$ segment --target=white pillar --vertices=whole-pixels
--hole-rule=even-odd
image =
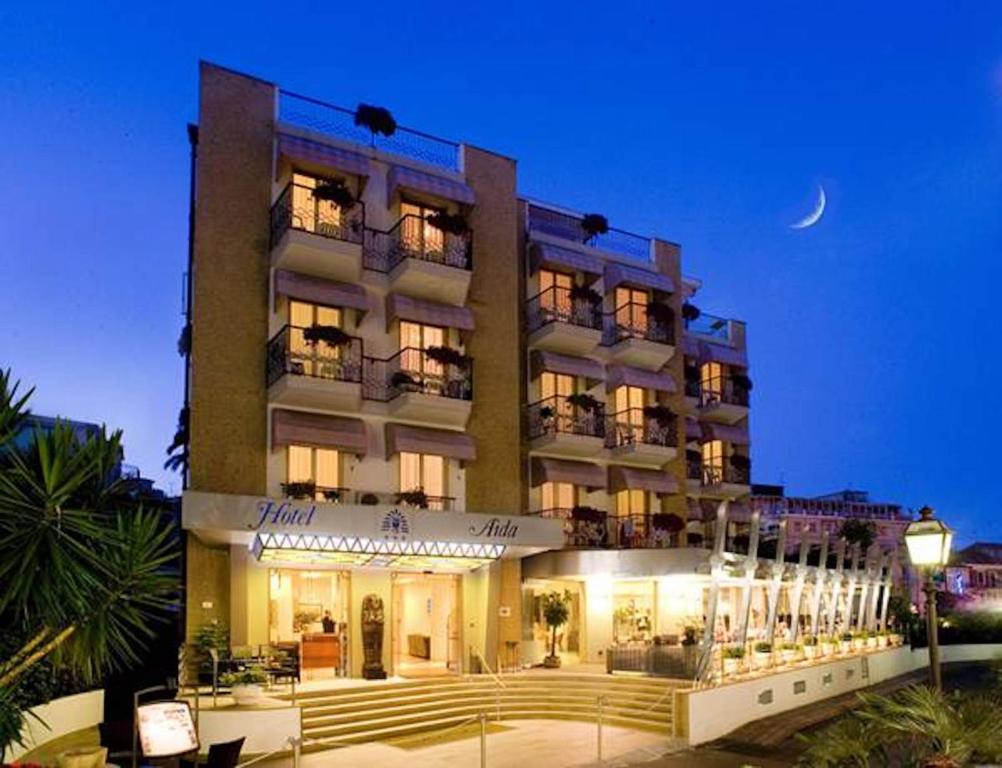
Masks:
[[[826,530],[822,535],[822,539],[819,562],[815,575],[814,588],[812,594],[811,623],[811,633],[815,638],[818,634],[818,628],[823,591],[826,585],[827,569],[827,560],[829,545],[829,534]]]
[[[826,630],[827,634],[832,635],[835,633],[835,623],[838,601],[842,585],[844,575],[845,555],[846,543],[844,539],[839,539],[836,550],[836,566],[831,583],[830,602],[828,606],[828,613]]]
[[[802,537],[795,581],[791,596],[791,642],[796,642],[798,638],[800,629],[801,604],[808,570],[807,565],[807,559],[809,548],[809,543],[806,537]]]

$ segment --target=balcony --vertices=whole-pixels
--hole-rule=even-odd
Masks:
[[[731,323],[728,319],[704,313],[700,313],[698,317],[685,322],[685,331],[690,335],[703,337],[714,342],[726,344],[731,343]]]
[[[315,199],[313,189],[290,183],[272,206],[270,220],[271,263],[273,267],[348,282],[357,282],[361,276],[363,235],[365,218],[364,205],[359,201],[349,208],[342,208],[329,201]]]
[[[404,492],[376,492],[337,487],[320,486],[311,481],[285,482],[281,484],[282,493],[285,498],[301,500],[314,500],[318,502],[334,504],[348,504],[364,506],[399,506],[440,511],[452,511],[455,507],[455,498],[444,496],[430,496],[419,490]]]
[[[691,378],[687,375],[684,381],[684,399],[687,411],[691,413],[697,409],[701,403],[701,383],[698,377],[699,372],[698,368],[695,371],[698,378]]]
[[[669,321],[657,320],[649,315],[647,306],[636,302],[629,302],[619,307],[612,313],[606,315],[605,331],[602,344],[608,348],[611,362],[651,370],[659,370],[671,359],[675,352],[673,324]]]
[[[606,439],[613,458],[622,461],[660,467],[677,455],[678,434],[678,420],[676,416],[658,419],[645,414],[645,410],[640,408],[631,408],[619,412],[610,416],[606,427]]]
[[[270,402],[279,404],[338,411],[355,411],[360,407],[362,395],[362,339],[345,335],[342,343],[333,344],[327,341],[308,341],[308,328],[286,325],[268,342],[266,350],[266,382]]]
[[[610,227],[607,232],[589,237],[582,227],[582,215],[537,204],[529,204],[527,210],[527,227],[534,237],[543,237],[575,244],[578,248],[582,246],[591,247],[606,252],[628,256],[641,262],[647,262],[651,257],[651,242],[649,238],[625,231]]]
[[[472,407],[472,362],[457,353],[457,362],[443,362],[435,351],[406,347],[389,359],[365,358],[363,394],[366,399],[389,403],[390,415],[396,418],[444,425],[465,427]]]
[[[640,549],[663,549],[678,546],[679,533],[685,525],[675,514],[656,514],[621,516],[611,515],[604,511],[587,507],[570,508],[553,508],[530,513],[538,516],[563,520],[566,546],[577,548]]]
[[[701,419],[726,424],[734,424],[748,416],[749,411],[750,393],[747,383],[747,377],[715,377],[701,382],[700,389],[699,414]]]
[[[428,219],[415,215],[403,216],[389,231],[369,229],[365,231],[364,268],[388,274],[391,290],[408,295],[447,304],[464,305],[468,295],[472,265],[472,231],[447,232],[431,224]]]
[[[532,450],[573,457],[595,456],[603,449],[605,441],[605,423],[604,406],[588,396],[553,396],[528,405],[528,415],[530,446]]]
[[[700,451],[686,451],[686,469],[687,489],[689,493],[698,493],[702,487],[703,472],[702,467],[702,461]]]
[[[732,499],[748,494],[750,490],[750,464],[746,466],[736,466],[729,461],[725,461],[722,463],[702,464],[701,493],[709,498]]]
[[[557,286],[551,286],[527,301],[527,326],[529,334],[529,345],[543,350],[578,356],[588,355],[596,349],[602,338],[602,315],[598,306],[586,298],[576,298],[574,289]]]

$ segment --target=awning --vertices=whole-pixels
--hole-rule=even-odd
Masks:
[[[699,357],[702,362],[713,361],[736,367],[744,368],[748,368],[748,360],[746,352],[742,350],[738,350],[728,345],[699,341]]]
[[[364,312],[369,310],[371,306],[367,293],[363,286],[324,279],[286,270],[275,270],[274,290],[276,294],[284,295],[290,298],[327,306],[352,308]]]
[[[531,464],[531,478],[532,486],[536,487],[548,482],[560,482],[593,489],[606,487],[606,477],[602,467],[596,464],[545,458],[533,458]]]
[[[712,440],[719,440],[728,442],[735,445],[748,445],[750,440],[747,427],[732,425],[728,425],[713,423],[704,423],[701,425],[702,433],[702,442],[708,442]]]
[[[605,264],[604,275],[604,289],[607,294],[620,284],[627,284],[643,288],[650,288],[670,293],[674,291],[674,283],[669,276],[649,270],[620,263],[614,262]]]
[[[300,137],[287,134],[278,134],[278,149],[280,153],[291,159],[329,167],[348,173],[367,177],[370,173],[369,161],[365,156],[349,150],[324,144]]]
[[[388,198],[392,196],[396,189],[403,188],[425,193],[441,198],[471,205],[475,202],[474,192],[470,187],[461,181],[434,175],[403,166],[393,166],[390,170],[387,177]]]
[[[387,459],[393,455],[402,452],[428,454],[467,461],[476,459],[476,449],[472,437],[461,432],[423,428],[392,423],[388,423],[385,430]]]
[[[391,292],[386,299],[386,317],[387,329],[396,319],[437,326],[455,328],[466,331],[472,331],[474,327],[473,311],[468,308],[426,301]]]
[[[606,379],[606,391],[612,391],[618,387],[626,385],[670,393],[675,393],[677,389],[674,379],[668,371],[654,372],[631,367],[614,365],[609,367]]]
[[[582,377],[594,382],[599,382],[605,379],[605,370],[601,363],[584,358],[579,358],[541,350],[533,350],[530,359],[530,373],[532,378],[538,378],[544,371],[560,374]]]
[[[701,353],[699,346],[699,342],[687,333],[686,332],[683,336],[682,348],[684,356],[699,360]]]
[[[613,493],[622,490],[641,490],[653,492],[659,494],[673,494],[678,492],[678,484],[674,476],[664,471],[618,466],[610,466],[608,490]]]
[[[301,445],[336,449],[365,456],[368,446],[365,425],[363,420],[281,409],[274,409],[272,413],[272,448],[293,445]]]
[[[530,250],[530,274],[536,273],[542,267],[553,267],[582,272],[598,276],[603,274],[603,261],[596,256],[569,249],[542,243],[533,243]]]
[[[703,432],[698,421],[694,418],[688,417],[685,424],[686,430],[686,441],[695,440],[701,440],[703,436]]]

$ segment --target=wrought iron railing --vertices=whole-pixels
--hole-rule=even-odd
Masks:
[[[703,463],[702,468],[702,485],[709,486],[724,483],[743,485],[750,485],[750,465],[735,466],[726,460],[722,463]]]
[[[268,343],[266,350],[266,383],[269,387],[284,375],[307,376],[346,382],[362,382],[363,345],[361,338],[353,337],[345,344],[334,346],[324,341],[313,343],[307,342],[304,336],[305,328],[286,324]]]
[[[529,437],[533,439],[550,434],[570,434],[603,438],[605,435],[605,424],[604,407],[600,402],[591,407],[585,407],[574,403],[572,397],[555,395],[533,403],[528,406]]]
[[[426,218],[413,214],[403,216],[389,231],[366,229],[363,256],[364,268],[386,273],[406,259],[414,259],[441,264],[463,270],[472,270],[472,231],[461,234],[448,233],[430,224]]]
[[[678,437],[678,418],[674,415],[660,420],[645,415],[643,408],[629,408],[609,416],[606,431],[607,443],[608,447],[618,447],[639,444],[656,445],[673,448],[677,447]]]
[[[674,330],[672,322],[653,318],[648,314],[647,305],[637,302],[627,302],[606,315],[606,322],[603,345],[610,346],[628,338],[644,339],[664,344],[674,344]]]
[[[701,399],[701,384],[700,379],[686,378],[684,382],[684,393],[686,397]]]
[[[701,313],[697,319],[685,321],[685,327],[687,332],[691,334],[696,334],[726,341],[730,341],[730,322],[728,319],[719,317],[712,315]]]
[[[649,238],[614,228],[609,228],[608,232],[588,238],[581,225],[583,216],[573,214],[529,203],[528,210],[528,229],[534,231],[578,243],[582,243],[607,251],[622,254],[640,260],[649,261],[651,251]]]
[[[637,548],[648,549],[658,549],[678,546],[679,532],[670,530],[663,525],[658,525],[659,518],[668,516],[649,514],[636,514],[638,515],[609,516],[609,545],[621,549]]]
[[[353,503],[363,505],[395,505],[439,511],[449,511],[455,508],[455,497],[420,494],[413,491],[404,493],[364,491],[358,490],[352,495]]]
[[[360,201],[345,209],[329,201],[316,199],[313,188],[289,182],[272,207],[270,215],[270,244],[273,248],[290,229],[313,233],[322,237],[354,243],[362,243],[365,218],[364,204]]]
[[[371,133],[367,128],[354,124],[356,112],[309,97],[285,91],[279,91],[279,121],[302,127],[346,141],[372,147],[388,153],[399,155],[452,171],[458,171],[460,163],[459,144],[412,129],[398,126],[390,137]]]
[[[750,393],[748,387],[739,385],[732,377],[720,376],[702,380],[700,387],[700,406],[706,406],[721,403],[745,407],[749,407]]]
[[[472,360],[465,365],[446,364],[433,360],[425,350],[408,346],[387,359],[368,357],[364,358],[363,383],[363,398],[386,402],[406,393],[417,393],[461,400],[471,400],[473,391]]]
[[[281,483],[282,494],[288,498],[299,499],[309,499],[329,503],[349,503],[351,490],[343,487],[317,485],[312,481],[291,481]]]
[[[606,664],[608,672],[634,672],[653,676],[687,680],[691,681],[695,675],[701,649],[696,645],[681,645],[675,637],[673,643],[659,643],[656,637],[654,643],[631,643],[612,646],[606,649]]]
[[[550,323],[565,323],[598,330],[602,330],[602,314],[599,306],[584,298],[572,298],[572,289],[559,286],[551,286],[529,299],[527,303],[527,326],[530,333]]]

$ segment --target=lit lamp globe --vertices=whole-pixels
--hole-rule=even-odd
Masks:
[[[919,511],[920,519],[912,522],[907,526],[904,535],[911,563],[916,567],[929,568],[947,565],[952,544],[953,532],[940,520],[933,518],[934,512],[930,507],[926,506]]]

